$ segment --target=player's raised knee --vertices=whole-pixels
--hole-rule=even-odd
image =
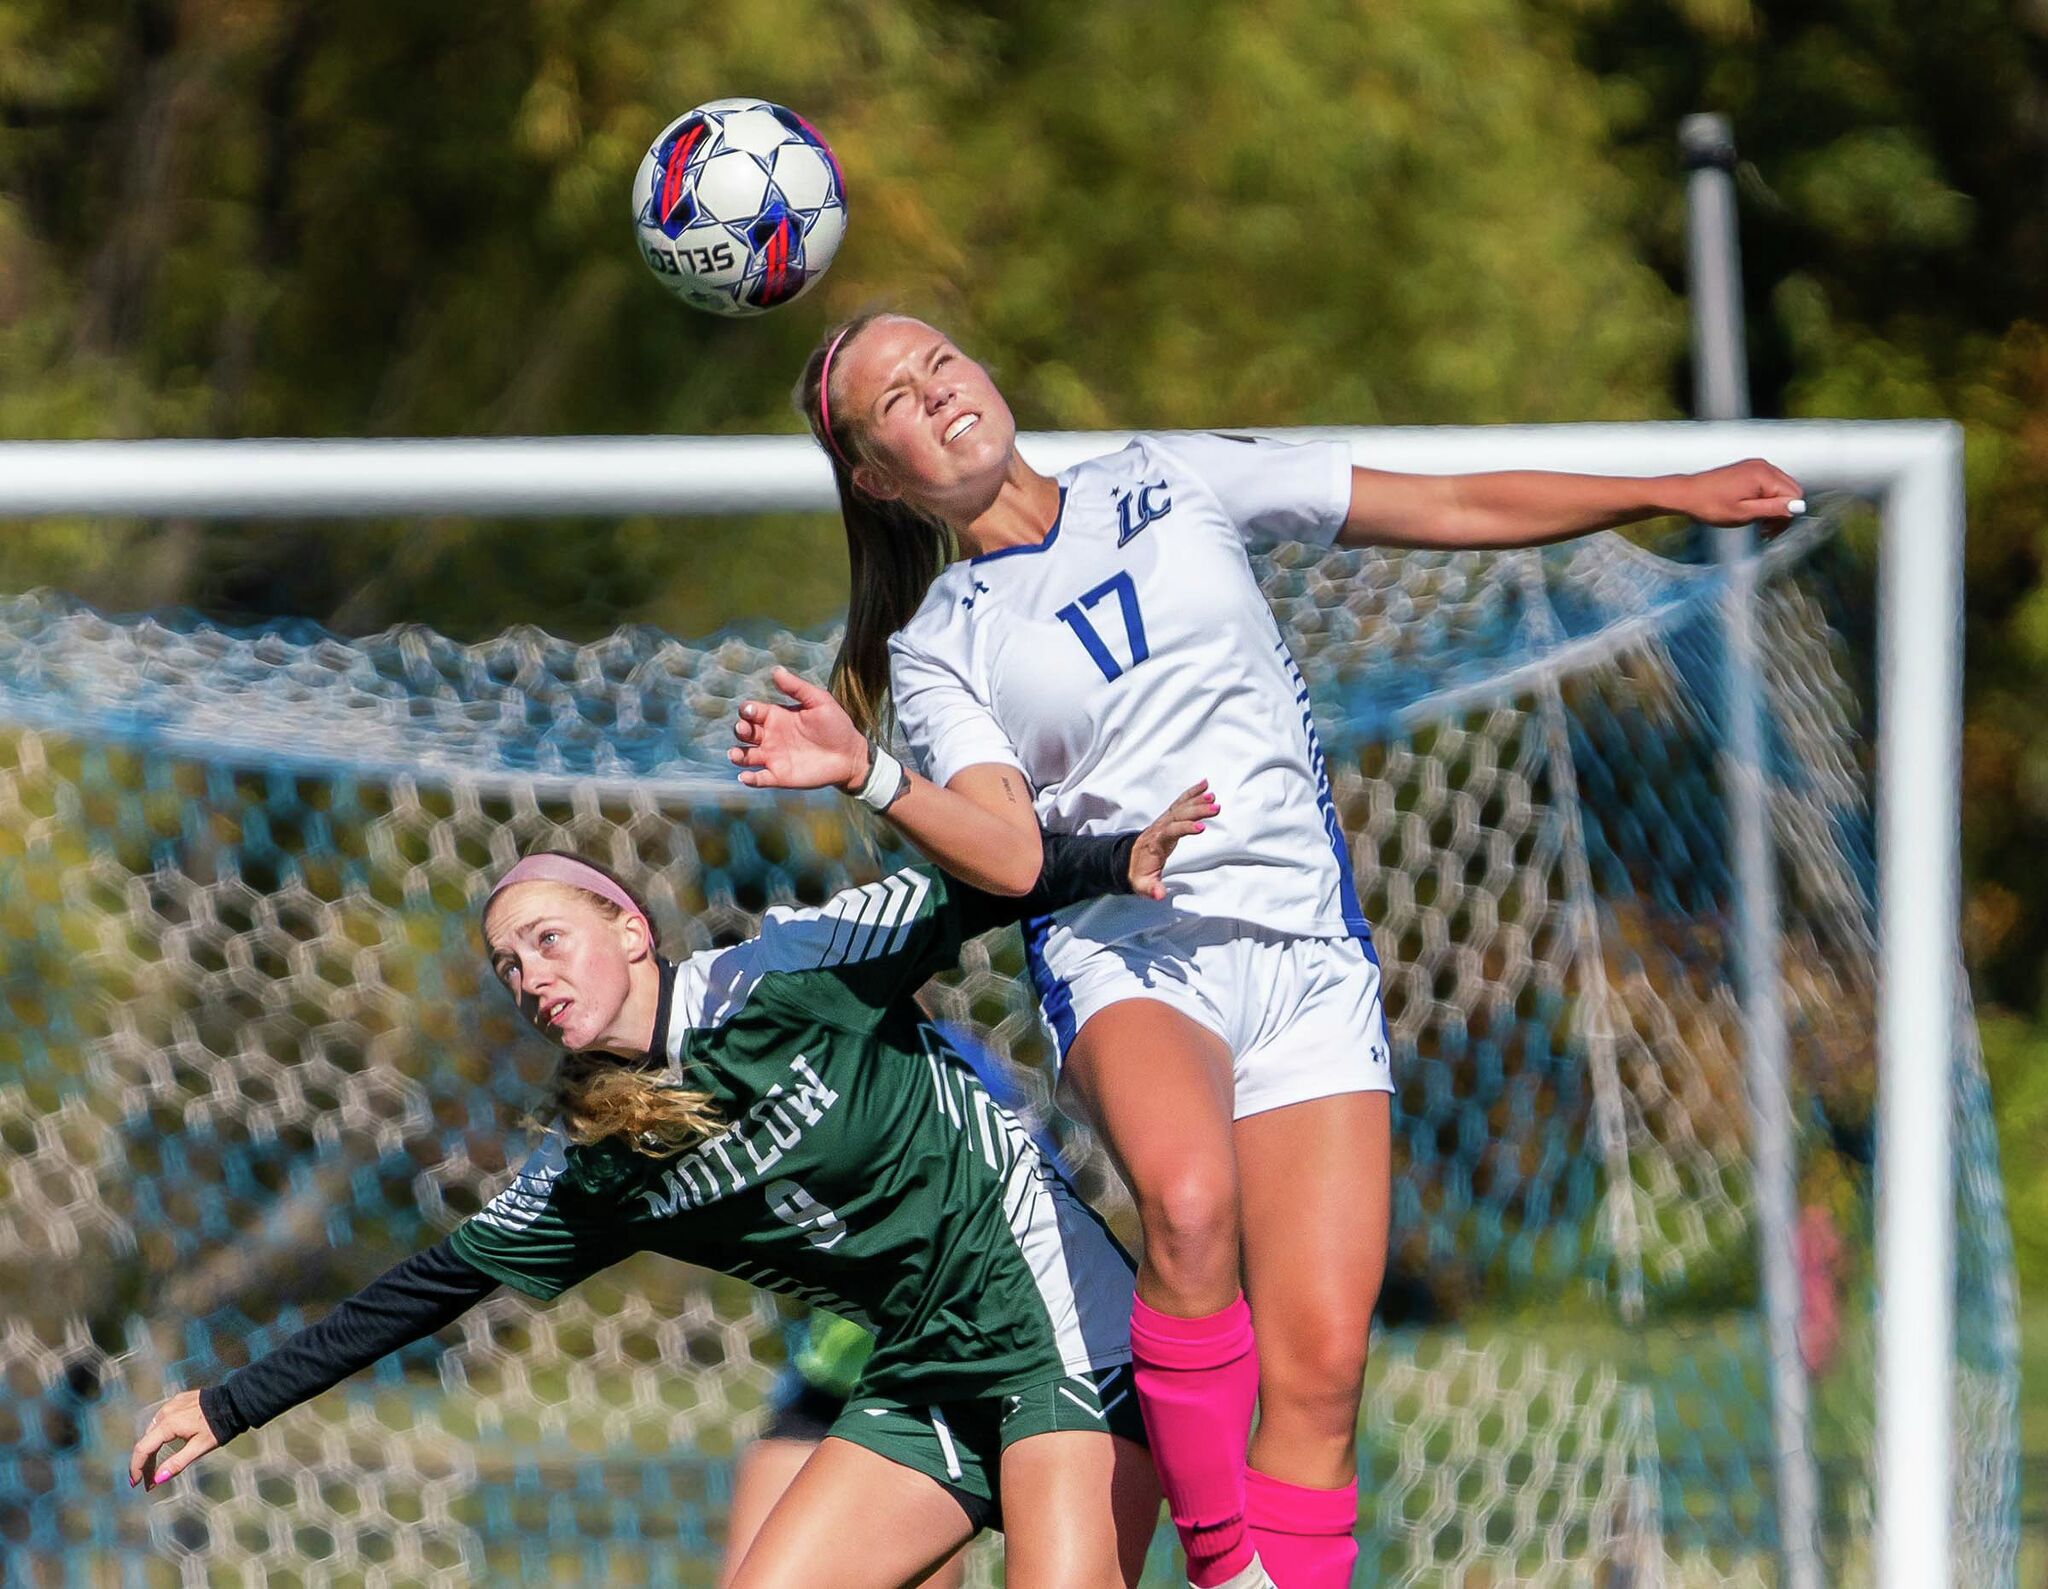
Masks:
[[[1139,1211],[1145,1238],[1146,1263],[1168,1283],[1200,1284],[1218,1270],[1235,1272],[1238,1234],[1238,1201],[1234,1179],[1214,1166],[1193,1164],[1177,1169],[1148,1185],[1140,1196]]]
[[[1262,1394],[1269,1402],[1277,1396],[1308,1410],[1326,1405],[1333,1419],[1348,1428],[1355,1416],[1367,1358],[1368,1323],[1349,1319],[1341,1309],[1331,1313],[1313,1312],[1278,1320],[1263,1319],[1254,1301],[1254,1326],[1262,1336]]]

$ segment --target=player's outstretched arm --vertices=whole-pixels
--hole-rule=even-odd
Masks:
[[[1205,781],[1185,791],[1143,831],[1095,835],[1043,834],[1043,869],[1022,894],[995,894],[949,876],[940,887],[892,887],[881,920],[902,930],[875,933],[876,952],[860,960],[845,962],[838,971],[870,1017],[879,1017],[933,975],[956,964],[962,942],[987,931],[1045,915],[1066,906],[1126,893],[1164,898],[1166,863],[1182,839],[1199,832],[1219,808]],[[874,907],[871,887],[847,892],[848,908],[861,912]],[[889,881],[900,886],[906,873]]]
[[[992,764],[966,768],[943,788],[914,773],[906,773],[907,788],[886,806],[886,815],[922,853],[953,876],[990,893],[1020,896],[1032,889],[1043,868],[1039,825],[1028,784],[1016,768]],[[830,693],[786,669],[776,668],[772,680],[788,702],[745,702],[736,714],[730,761],[742,769],[739,780],[750,787],[810,789],[833,787],[853,795],[863,787],[871,769],[871,746]]]
[[[1683,515],[1711,525],[1756,524],[1769,533],[1806,509],[1799,483],[1763,459],[1751,459],[1695,474],[1634,478],[1526,471],[1430,476],[1354,468],[1349,515],[1337,538],[1338,545],[1467,550],[1539,546],[1668,514]]]
[[[218,1386],[179,1392],[158,1408],[133,1448],[128,1468],[130,1483],[156,1487],[247,1429],[257,1427],[402,1346],[442,1328],[494,1291],[499,1283],[455,1254],[444,1241],[402,1262],[338,1305],[321,1322],[295,1334],[276,1350],[236,1371]],[[186,1443],[173,1454],[164,1449],[178,1439]]]

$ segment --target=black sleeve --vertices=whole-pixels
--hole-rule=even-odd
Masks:
[[[218,1385],[201,1390],[200,1409],[221,1444],[316,1395],[396,1349],[446,1326],[496,1289],[498,1282],[453,1253],[445,1240],[401,1262],[336,1307],[318,1323],[296,1333],[278,1349],[232,1373]]]
[[[1041,833],[1043,860],[1038,880],[1030,892],[1020,897],[988,894],[949,876],[949,890],[961,913],[961,937],[973,937],[994,927],[1023,921],[1103,896],[1130,893],[1129,864],[1137,833],[1089,836]]]
[[[1043,861],[1037,885],[1024,897],[1022,917],[1041,915],[1069,905],[1105,896],[1130,893],[1130,863],[1138,833],[1091,836],[1042,833]]]

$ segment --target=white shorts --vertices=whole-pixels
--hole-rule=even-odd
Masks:
[[[1312,1099],[1357,1091],[1392,1092],[1391,1051],[1381,1000],[1379,966],[1368,945],[1353,937],[1307,938],[1282,934],[1245,922],[1191,916],[1108,943],[1096,943],[1056,929],[1026,933],[1027,956],[1045,1022],[1060,1059],[1094,1013],[1132,998],[1164,1002],[1221,1036],[1234,1055],[1235,1119]]]

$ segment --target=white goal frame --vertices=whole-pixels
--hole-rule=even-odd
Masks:
[[[1954,1344],[1953,1073],[1959,1022],[1959,784],[1964,510],[1961,431],[1954,423],[1813,421],[1437,428],[1336,428],[1265,432],[1295,439],[1345,440],[1358,464],[1425,473],[1534,468],[1645,476],[1706,468],[1749,455],[1767,456],[1811,492],[1848,492],[1880,506],[1878,887],[1879,891],[1878,1580],[1883,1589],[1948,1589],[1954,1475],[1952,1374],[1927,1370],[1952,1361]],[[348,518],[400,516],[725,515],[833,509],[835,500],[826,461],[806,437],[520,439],[0,442],[0,517]],[[1127,434],[1062,432],[1026,434],[1021,447],[1038,467],[1051,469],[1122,446]]]

